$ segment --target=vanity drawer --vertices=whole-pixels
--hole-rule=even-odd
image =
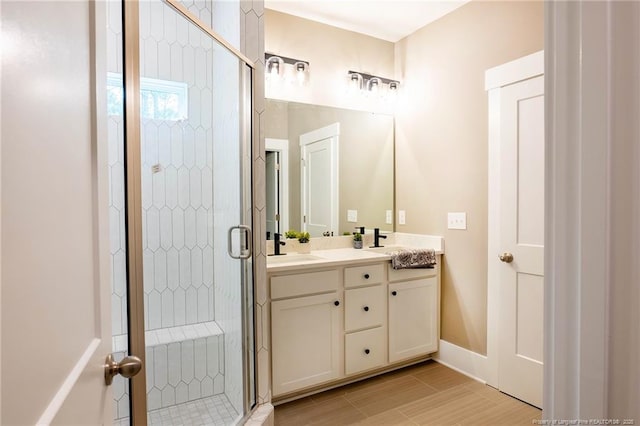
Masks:
[[[348,375],[357,373],[374,368],[382,366],[386,363],[386,343],[385,339],[386,335],[384,326],[372,329],[345,335],[345,373]]]
[[[384,264],[375,264],[356,267],[351,267],[345,268],[345,288],[356,287],[381,283],[384,281]]]
[[[385,291],[383,285],[375,285],[377,286],[354,289],[345,290],[345,330],[348,331],[383,325],[386,315]]]
[[[270,281],[271,287],[271,299],[277,299],[322,293],[337,290],[340,284],[338,270],[323,271],[279,276],[273,276]]]
[[[393,269],[391,265],[388,266],[389,280],[390,282],[407,280],[421,278],[426,278],[436,276],[438,268],[438,265],[434,266],[434,268],[426,268],[404,269],[399,269],[397,270]]]

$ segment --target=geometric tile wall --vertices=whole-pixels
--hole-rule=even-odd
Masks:
[[[240,50],[255,64],[253,116],[254,126],[253,155],[253,199],[254,272],[255,300],[254,307],[256,319],[255,341],[257,372],[257,398],[259,404],[271,403],[270,381],[269,332],[269,315],[267,299],[266,262],[266,242],[264,237],[266,226],[266,206],[264,120],[264,0],[240,0],[240,18],[241,38]]]
[[[176,14],[160,2],[140,2],[141,76],[187,83],[190,116],[182,122],[144,119],[141,124],[143,228],[143,252],[145,323],[147,330],[212,320],[214,316],[212,273],[212,235],[210,227],[212,183],[212,128],[211,117],[213,105],[211,69],[212,65],[211,42],[209,38],[189,28],[184,20],[176,20]],[[123,123],[121,115],[109,115],[110,211],[112,278],[112,327],[114,335],[126,333],[125,266],[124,210]],[[122,74],[120,8],[117,2],[108,2],[108,41],[109,45],[108,72]],[[188,4],[190,10],[196,10],[201,18],[212,22],[211,1]],[[159,164],[162,170],[153,174],[152,167]]]
[[[145,324],[148,330],[209,321],[214,321],[212,200],[213,160],[212,146],[213,134],[213,99],[212,88],[213,47],[211,39],[184,19],[180,19],[169,6],[159,1],[140,3],[140,71],[142,77],[187,83],[188,89],[188,118],[178,121],[143,119],[141,124],[143,257]],[[204,2],[197,2],[201,14],[211,16],[211,8]]]
[[[123,119],[122,115],[108,115],[108,147],[109,181],[110,188],[109,195],[110,242],[112,303],[112,335],[119,335],[127,332],[126,279],[126,245],[124,221],[125,216],[124,205],[124,155],[123,146],[124,136]],[[108,20],[107,33],[107,66],[110,73],[122,74],[122,55],[121,4],[114,2],[107,2],[107,16]]]

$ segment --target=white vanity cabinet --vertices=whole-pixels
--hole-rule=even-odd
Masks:
[[[272,379],[274,395],[283,394],[336,379],[342,376],[343,351],[342,328],[343,306],[341,294],[338,290],[339,283],[338,270],[326,271],[271,277],[271,294],[283,300],[274,300],[271,304],[272,356]]]
[[[433,269],[421,269],[393,270],[388,260],[378,261],[343,263],[334,268],[311,266],[269,273],[271,317],[272,388],[274,398],[293,396],[302,392],[379,373],[397,366],[423,359],[438,349],[439,333],[439,266]]]
[[[439,300],[438,269],[418,269],[394,270],[389,266],[388,304],[389,314],[389,362],[392,363],[437,351],[439,336]]]

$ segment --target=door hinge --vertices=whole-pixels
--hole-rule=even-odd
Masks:
[[[280,221],[280,215],[278,214],[275,215],[275,220],[278,221]]]
[[[275,170],[279,171],[281,168],[280,164],[278,163],[276,163],[275,166]]]
[[[303,223],[306,223],[306,215],[304,215],[303,218]]]

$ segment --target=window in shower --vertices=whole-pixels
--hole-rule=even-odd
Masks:
[[[184,120],[188,118],[188,83],[144,77],[140,79],[141,95],[140,112],[143,118],[160,120],[175,121]],[[124,94],[123,87],[122,74],[109,72],[107,78],[107,110],[109,115],[123,115],[123,110]]]

